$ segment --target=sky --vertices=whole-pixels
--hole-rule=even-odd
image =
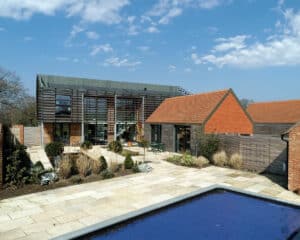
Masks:
[[[38,73],[88,78],[172,85],[178,85],[193,93],[204,92],[232,88],[239,98],[248,98],[257,101],[267,101],[291,99],[300,99],[300,0],[294,0],[108,0],[0,0],[0,66],[15,72],[19,76],[31,95],[35,95],[35,80]]]

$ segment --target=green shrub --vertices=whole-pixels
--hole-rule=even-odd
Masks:
[[[59,142],[53,142],[48,144],[47,144],[45,148],[45,151],[48,157],[52,158],[60,155],[63,153],[64,147],[63,143]]]
[[[228,162],[228,165],[232,168],[236,169],[240,169],[242,168],[243,160],[241,155],[237,153],[233,154],[230,158]]]
[[[193,156],[192,155],[188,153],[184,153],[180,161],[180,165],[184,166],[191,167],[195,165]]]
[[[173,155],[175,156],[169,157],[167,158],[166,161],[171,162],[175,164],[176,164],[180,165],[181,163],[182,156],[177,155]]]
[[[139,154],[139,152],[133,151],[127,149],[123,149],[122,153],[120,154],[125,157],[129,154],[132,156],[138,156]]]
[[[133,172],[136,173],[140,172],[140,169],[139,169],[137,161],[134,163],[134,165],[132,169]]]
[[[100,171],[103,171],[107,169],[108,167],[107,162],[104,156],[102,156],[98,159],[100,160],[101,167]]]
[[[212,134],[204,135],[206,134],[201,134],[199,138],[199,150],[201,155],[208,159],[212,159],[213,154],[217,152],[219,149],[220,141],[217,135]]]
[[[125,159],[124,163],[125,169],[132,169],[134,165],[134,163],[130,154],[128,154]]]
[[[114,173],[113,173],[109,170],[108,169],[104,170],[101,174],[101,176],[104,178],[102,179],[106,179],[113,178],[114,177]]]
[[[92,149],[93,145],[91,142],[86,140],[87,141],[85,141],[81,144],[81,148],[86,149],[84,150],[91,149]]]
[[[212,159],[212,163],[217,166],[223,167],[224,166],[227,164],[227,156],[225,151],[220,151],[222,152],[218,152],[213,155]]]
[[[83,155],[81,155],[76,161],[76,167],[78,171],[78,172],[81,176],[85,177],[90,174],[92,169],[91,168],[91,161],[87,156]]]
[[[62,178],[66,179],[70,177],[75,171],[75,166],[74,161],[73,161],[68,157],[70,156],[64,156],[62,160],[59,163],[59,174]]]
[[[120,141],[113,141],[109,143],[108,147],[109,151],[112,151],[116,153],[121,153],[123,149],[122,145]]]
[[[42,163],[39,161],[37,162],[31,167],[30,172],[30,183],[32,183],[39,184],[40,182],[40,177],[43,173],[47,172],[44,168]]]
[[[5,180],[10,184],[18,186],[29,182],[30,178],[30,174],[31,162],[29,157],[26,151],[26,147],[22,145],[18,145],[16,149],[12,154],[12,155],[7,158],[6,174],[4,175],[6,176]]]
[[[209,160],[203,156],[199,156],[199,157],[194,159],[194,162],[195,166],[196,166],[200,168],[204,167],[209,165]]]

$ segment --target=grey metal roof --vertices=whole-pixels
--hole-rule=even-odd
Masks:
[[[144,91],[166,93],[170,94],[179,95],[177,94],[184,95],[188,93],[182,88],[177,86],[160,85],[141,83],[126,82],[107,80],[99,80],[83,78],[49,75],[37,74],[37,88],[63,88],[87,90],[90,89],[111,89],[124,91],[125,90]]]

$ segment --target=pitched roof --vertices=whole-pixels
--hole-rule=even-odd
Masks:
[[[250,104],[247,109],[254,122],[259,123],[295,123],[299,121],[300,121],[300,100],[291,100],[287,101],[267,102],[266,102]]]
[[[169,98],[164,100],[162,104],[150,115],[146,122],[149,123],[187,123],[191,124],[195,123],[200,124],[204,122],[216,108],[219,104],[231,90],[227,89],[228,90],[223,90],[214,92],[183,96]]]
[[[164,94],[169,94],[173,96],[184,95],[187,93],[184,89],[178,86],[165,85],[155,84],[141,83],[120,81],[104,80],[100,80],[84,78],[73,77],[59,76],[53,75],[37,74],[37,86],[40,88],[61,88],[84,89],[91,89],[95,90],[100,89],[110,89],[116,91],[127,91],[127,92],[132,90],[144,92],[147,90],[147,92],[158,92]]]

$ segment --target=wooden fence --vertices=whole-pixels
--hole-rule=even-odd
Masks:
[[[239,153],[243,159],[243,168],[251,171],[260,172],[266,172],[275,174],[286,175],[287,150],[287,144],[278,137],[260,136],[258,135],[246,137],[242,136],[236,136],[220,135],[221,146],[225,150],[228,155],[235,153]]]

